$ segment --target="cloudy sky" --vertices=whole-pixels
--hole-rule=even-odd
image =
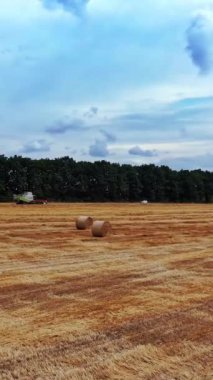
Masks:
[[[9,156],[16,154],[34,158],[70,156],[77,160],[93,161],[102,159],[113,162],[138,164],[153,163],[160,165],[165,164],[176,169],[186,168],[191,169],[198,168],[213,170],[213,0],[48,0],[0,0],[0,153]]]

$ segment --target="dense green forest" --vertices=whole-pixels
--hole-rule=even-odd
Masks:
[[[69,157],[65,157],[53,159],[33,159],[16,156],[8,158],[1,154],[0,159],[0,201],[11,201],[14,195],[26,191],[31,191],[38,197],[43,197],[51,201],[137,201],[145,199],[151,202],[213,202],[213,172],[198,170],[189,171],[185,170],[175,171],[166,166],[159,167],[152,164],[148,165],[134,166],[126,164],[110,163],[106,161],[88,162],[77,162]]]

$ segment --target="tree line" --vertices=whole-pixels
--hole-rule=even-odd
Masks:
[[[77,162],[68,156],[54,159],[32,159],[19,156],[7,157],[0,155],[0,202],[13,200],[13,194],[18,194],[27,191],[31,191],[39,198],[45,198],[51,201],[64,201],[68,202],[73,201],[98,202],[113,201],[117,202],[122,201],[128,201],[132,202],[146,199],[151,202],[213,202],[213,172],[199,170],[185,170],[175,171],[166,166],[157,166],[153,164],[134,166],[127,164],[110,163],[104,160],[92,163],[83,161]]]

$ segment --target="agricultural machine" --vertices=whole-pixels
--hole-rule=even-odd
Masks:
[[[17,205],[18,204],[27,204],[27,205],[31,204],[35,205],[42,204],[47,204],[47,200],[45,199],[39,199],[35,198],[35,196],[31,193],[33,192],[24,192],[24,193],[16,195],[14,195],[14,199]]]

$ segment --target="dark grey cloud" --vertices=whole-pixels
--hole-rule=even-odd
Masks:
[[[4,48],[0,50],[0,54],[3,56],[8,55],[14,52],[13,51],[13,50],[8,48]]]
[[[97,157],[107,157],[109,154],[107,143],[116,141],[116,137],[112,134],[102,129],[100,131],[104,138],[100,139],[97,139],[94,144],[90,145],[89,150],[89,152],[90,156]]]
[[[39,59],[38,58],[35,54],[35,53],[29,46],[25,45],[21,45],[15,46],[17,45],[13,45],[9,46],[0,48],[0,56],[3,58],[7,59],[11,58],[12,59],[15,57],[18,62],[27,63],[32,63],[37,61]]]
[[[180,136],[183,138],[187,138],[189,134],[188,129],[186,127],[182,127],[181,129],[180,127]]]
[[[23,153],[28,153],[45,152],[49,152],[50,150],[50,144],[44,140],[42,139],[38,139],[25,144],[21,149],[20,152]]]
[[[73,155],[77,153],[77,150],[75,149],[70,148],[72,147],[67,146],[66,145],[65,150],[69,152],[69,154],[72,154]]]
[[[84,117],[91,118],[95,117],[96,115],[97,117],[98,111],[98,107],[91,107],[88,111],[84,113]]]
[[[109,155],[109,152],[107,146],[107,142],[102,140],[96,140],[94,144],[92,144],[89,148],[89,152],[90,156],[97,157],[105,157]]]
[[[192,20],[186,32],[187,44],[187,51],[188,51],[193,63],[199,68],[201,73],[204,74],[208,74],[213,67],[213,11],[201,11],[195,15]]]
[[[108,126],[112,130],[116,128],[119,134],[131,131],[130,138],[131,138],[131,144],[135,135],[136,146],[138,141],[150,142],[157,141],[167,141],[171,139],[186,138],[194,136],[196,138],[201,137],[205,134],[205,139],[207,135],[212,136],[213,100],[213,96],[206,97],[184,98],[174,102],[169,103],[160,109],[152,110],[139,113],[121,114],[108,121]],[[201,134],[195,136],[195,132]]]
[[[128,152],[130,155],[134,155],[146,157],[153,157],[157,156],[157,152],[154,150],[144,150],[142,149],[138,146],[132,146],[134,147],[130,148]]]
[[[91,113],[95,115],[98,113],[98,107],[91,107],[90,110]]]
[[[84,124],[82,120],[80,119],[74,119],[76,120],[68,121],[59,121],[54,124],[54,125],[47,127],[45,131],[50,134],[54,135],[59,134],[63,134],[68,131],[78,131],[83,128],[84,128]]]
[[[130,113],[132,114],[127,114],[121,115],[115,118],[115,120],[128,121],[139,121],[139,122],[144,120],[146,118],[146,114],[140,113]]]
[[[175,114],[175,110],[168,108],[166,109],[162,109],[161,111],[153,112],[153,110],[150,110],[150,112],[142,113],[136,113],[126,114],[120,115],[113,119],[114,123],[117,123],[121,125],[123,129],[127,128],[129,129],[131,128],[135,130],[137,130],[136,129],[141,131],[153,129],[162,129],[162,125],[164,128],[168,125],[172,125],[170,124],[175,121],[177,124],[179,120],[175,117],[174,119]]]
[[[81,16],[84,12],[88,3],[91,0],[41,0],[43,4],[46,8],[51,10],[56,8],[61,7],[66,11],[74,14],[77,16]]]
[[[111,133],[106,131],[103,129],[100,130],[100,131],[104,137],[108,142],[115,142],[116,140],[116,136]]]

